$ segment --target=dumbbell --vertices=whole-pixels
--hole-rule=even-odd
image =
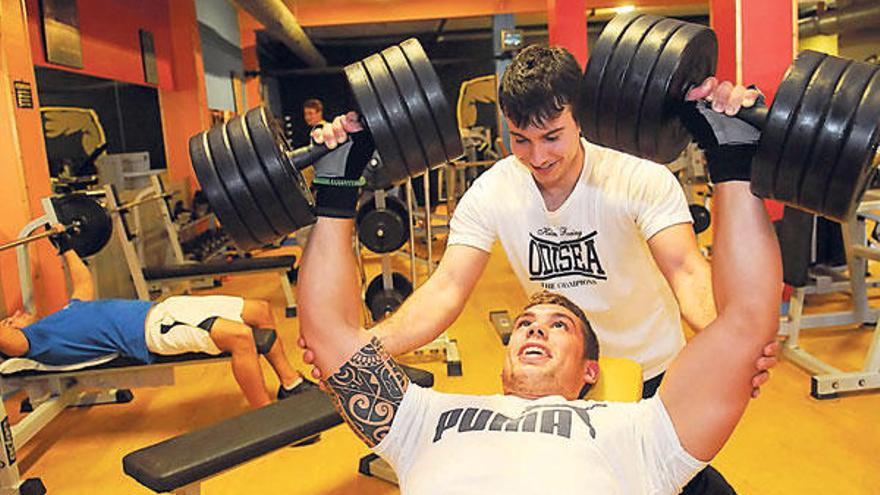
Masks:
[[[294,150],[289,146],[281,126],[265,107],[258,107],[221,125],[193,136],[189,144],[191,160],[198,179],[217,218],[240,249],[247,250],[270,244],[292,232],[315,221],[313,199],[299,171],[330,151],[324,145],[312,145]],[[345,67],[345,76],[363,121],[375,144],[383,174],[394,184],[459,157],[463,152],[459,130],[436,73],[417,39],[409,39]]]
[[[373,320],[378,322],[394,312],[413,291],[413,285],[406,276],[398,272],[391,272],[388,287],[383,279],[384,275],[380,274],[371,280],[365,292],[365,302],[371,313]]]
[[[880,140],[880,73],[877,66],[804,50],[788,70],[771,106],[745,109],[737,115],[762,130],[757,153],[752,164],[751,188],[756,195],[771,199],[839,221],[844,221],[852,215],[877,163],[877,147]],[[593,49],[582,80],[581,102],[576,114],[586,138],[594,143],[662,163],[674,161],[691,139],[679,117],[683,106],[695,104],[683,101],[686,93],[716,71],[717,40],[713,31],[705,26],[639,13],[617,15],[606,26]]]
[[[397,197],[389,194],[384,194],[384,204],[380,207],[377,203],[377,198],[373,195],[369,195],[361,202],[356,219],[358,238],[370,251],[380,254],[389,253],[400,249],[409,239],[409,215],[405,203]]]

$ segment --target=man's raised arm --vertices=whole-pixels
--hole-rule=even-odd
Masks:
[[[353,248],[353,220],[362,170],[372,153],[372,146],[364,132],[359,132],[348,138],[339,139],[341,149],[329,154],[316,164],[317,212],[318,219],[305,250],[297,284],[300,332],[314,354],[315,363],[324,373],[326,389],[330,392],[342,416],[367,445],[376,446],[388,431],[408,385],[408,378],[383,349],[379,340],[371,337],[361,325],[360,290]],[[333,126],[340,131],[360,131],[356,116],[335,119]],[[334,149],[337,145],[331,126],[325,126],[325,142]]]
[[[711,141],[705,146],[710,177],[716,184],[713,200],[714,230],[712,268],[713,287],[718,316],[708,327],[693,338],[670,366],[659,393],[684,448],[697,459],[709,460],[720,450],[742,416],[751,394],[751,379],[755,372],[755,363],[766,343],[774,339],[778,326],[778,310],[782,286],[782,268],[778,244],[762,200],[752,195],[748,182],[751,158],[755,145],[753,141],[731,143]],[[702,126],[705,133],[712,133],[712,126],[749,126],[740,121],[711,114],[707,119],[691,121],[691,125]],[[757,130],[740,128],[744,132],[757,139]]]

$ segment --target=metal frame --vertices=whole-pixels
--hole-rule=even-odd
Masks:
[[[147,301],[151,300],[151,286],[158,287],[162,293],[169,293],[169,284],[180,282],[184,284],[184,293],[190,293],[192,282],[206,278],[205,274],[163,278],[147,281],[143,275],[144,263],[136,248],[122,212],[119,209],[119,200],[110,186],[105,186],[104,191],[108,210],[114,225],[114,230],[119,241],[139,299]],[[286,303],[285,314],[288,317],[296,316],[296,304],[294,292],[287,277],[288,267],[282,268],[265,268],[246,271],[219,271],[208,276],[246,274],[265,272],[277,272]],[[177,231],[167,202],[160,201],[163,224],[169,240],[174,259],[180,264],[193,263],[185,260]],[[165,189],[159,176],[151,176],[151,186],[140,192],[135,199],[152,195],[157,199],[162,199]],[[139,216],[135,224],[140,225]]]
[[[854,218],[842,225],[849,275],[849,281],[842,280],[841,275],[832,273],[814,276],[816,283],[808,287],[796,288],[789,304],[788,314],[780,319],[780,335],[789,336],[783,345],[783,356],[811,373],[811,396],[817,399],[836,398],[839,393],[859,391],[880,390],[880,308],[872,308],[868,306],[867,287],[877,287],[877,279],[866,279],[867,260],[880,261],[880,249],[869,247],[866,241],[866,219],[880,220],[879,216],[871,211],[880,208],[880,198],[873,198],[866,195]],[[799,346],[799,338],[802,330],[834,326],[863,325],[867,323],[873,324],[873,335],[861,371],[845,372],[811,354]],[[850,292],[853,306],[851,310],[804,316],[805,295],[810,294],[835,292]]]

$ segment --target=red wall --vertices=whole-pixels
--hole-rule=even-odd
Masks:
[[[177,0],[77,0],[83,61],[83,69],[75,69],[46,62],[43,42],[42,23],[40,17],[39,0],[26,0],[31,47],[35,65],[52,67],[109,79],[145,85],[141,57],[139,29],[146,29],[153,34],[160,88],[170,89],[174,86],[170,57],[170,24],[168,2]]]

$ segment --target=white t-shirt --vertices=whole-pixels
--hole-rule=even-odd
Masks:
[[[601,355],[630,358],[640,363],[646,380],[662,373],[684,344],[678,305],[670,288],[651,255],[646,242],[656,233],[672,225],[693,222],[683,192],[673,174],[664,166],[582,141],[585,151],[585,165],[571,194],[556,211],[548,211],[531,173],[514,155],[498,162],[477,179],[456,207],[450,226],[449,245],[465,245],[489,252],[496,237],[500,240],[514,271],[528,294],[544,289],[564,295],[584,310],[599,338]]]
[[[445,394],[410,384],[388,434],[373,450],[389,462],[397,474],[402,494],[555,494],[677,494],[687,481],[706,465],[683,450],[664,406],[658,397],[635,403],[610,403],[578,400],[569,402],[559,395],[533,400],[501,395],[483,396]]]

